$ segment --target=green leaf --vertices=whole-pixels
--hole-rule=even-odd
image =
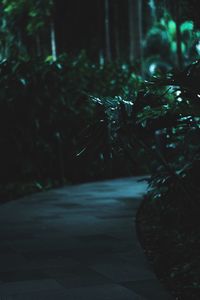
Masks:
[[[168,21],[168,29],[169,33],[171,36],[175,36],[176,32],[176,24],[173,20],[169,20],[171,21]]]
[[[185,31],[192,31],[194,29],[194,25],[193,21],[185,21],[185,22],[181,24],[180,29],[182,33]]]

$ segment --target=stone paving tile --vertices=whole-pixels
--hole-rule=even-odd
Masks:
[[[94,252],[98,253],[113,252],[114,249],[118,250],[116,249],[117,242],[114,246],[112,243],[108,243],[108,242],[104,244],[91,242],[85,243],[81,242],[79,243],[75,241],[75,242],[71,244],[66,241],[63,245],[61,240],[61,244],[54,244],[53,241],[46,241],[44,240],[42,241],[24,243],[16,244],[13,243],[13,249],[26,256],[27,255],[32,254],[33,257],[35,253],[36,254],[44,254],[48,252],[48,254],[52,253],[51,254],[56,257],[61,255],[66,257],[70,256],[71,257],[75,255],[79,255],[81,252],[89,255]],[[126,245],[122,246],[121,244],[120,248],[126,248]]]
[[[12,241],[15,240],[22,240],[22,239],[26,240],[32,238],[34,238],[34,234],[19,232],[12,230],[14,231],[8,231],[0,232],[0,240],[4,239],[3,240],[5,241],[8,240]]]
[[[67,203],[55,203],[55,207],[58,207],[62,209],[62,210],[65,209],[69,210],[70,208],[70,210],[76,208],[76,209],[79,208],[83,208],[83,205],[76,203],[72,203],[74,202],[70,203],[69,202]]]
[[[131,281],[135,279],[139,280],[150,279],[154,279],[156,278],[154,274],[150,271],[143,268],[139,266],[137,267],[128,263],[127,263],[120,262],[113,265],[114,264],[100,264],[92,265],[91,268],[116,282]]]
[[[70,272],[71,271],[66,272],[60,273],[54,274],[53,269],[49,270],[52,271],[48,274],[50,275],[57,280],[60,284],[66,288],[77,288],[87,286],[95,286],[102,285],[111,284],[114,282],[113,281],[103,275],[96,272],[95,271],[84,266],[82,269],[78,269]]]
[[[84,266],[85,267],[77,267],[75,264],[74,266],[70,266],[66,268],[67,267],[51,267],[43,268],[43,273],[46,274],[46,277],[49,278],[53,279],[64,278],[67,274],[71,273],[69,274],[79,273],[79,272],[83,274],[83,270],[85,270],[86,275],[87,273],[88,269]]]
[[[0,272],[11,270],[14,270],[23,268],[23,266],[29,267],[28,263],[30,262],[26,259],[26,258],[19,254],[13,253],[15,254],[10,253],[8,254],[1,254],[0,257]]]
[[[41,269],[45,270],[47,268],[57,268],[62,267],[60,268],[65,268],[66,270],[74,268],[79,268],[80,264],[81,263],[77,261],[70,257],[60,257],[62,256],[54,257],[56,256],[50,257],[46,257],[45,254],[42,258],[40,254],[38,257],[33,257],[33,258],[29,260],[29,265],[31,269]]]
[[[69,228],[75,227],[75,228],[79,226],[80,229],[80,225],[84,226],[86,228],[89,226],[96,226],[96,224],[98,221],[96,217],[94,216],[85,216],[80,214],[78,215],[73,215],[69,213],[68,217],[64,215],[63,217],[57,218],[54,220],[45,220],[45,224],[48,226],[51,225],[49,226],[59,227],[66,228],[66,230]]]
[[[137,268],[141,267],[142,268],[147,270],[151,270],[152,272],[152,268],[150,264],[147,260],[147,259],[144,254],[142,250],[140,251],[135,249],[129,252],[124,252],[118,253],[116,254],[116,258],[120,261],[124,261],[132,266],[133,266]]]
[[[40,269],[23,269],[21,270],[12,270],[9,272],[0,272],[0,277],[1,283],[9,282],[13,282],[31,280],[46,279],[47,277],[47,275]],[[0,299],[1,300],[1,297]]]
[[[87,253],[77,253],[76,260],[80,261],[83,265],[84,263],[88,266],[96,265],[96,264],[100,265],[104,264],[117,265],[127,265],[127,264],[133,268],[138,268],[143,267],[141,268],[152,271],[151,270],[150,266],[145,257],[142,251],[140,252],[134,250],[130,252],[123,252],[99,253],[90,253],[90,255],[87,255]]]
[[[99,251],[99,252],[90,251],[89,253],[87,252],[77,252],[76,250],[76,253],[71,253],[71,257],[72,257],[77,261],[79,261],[82,265],[89,266],[99,263],[115,263],[120,261],[120,258],[116,256],[115,257],[115,253],[111,251],[111,252],[106,251],[102,252]]]
[[[97,234],[95,235],[79,236],[78,239],[83,241],[86,242],[91,242],[91,241],[95,242],[95,241],[104,243],[105,242],[109,241],[110,242],[115,241],[113,242],[118,241],[121,239],[113,237],[107,234]]]
[[[147,299],[143,297],[128,289],[116,284],[112,284],[108,285],[102,285],[85,287],[70,289],[68,289],[66,294],[67,298],[65,299],[70,300],[145,300]]]
[[[47,290],[45,291],[35,291],[28,293],[27,292],[23,293],[19,293],[12,295],[0,296],[0,300],[74,300],[74,298],[69,299],[68,296],[65,291],[55,290],[50,290],[52,291]]]
[[[121,283],[121,284],[126,287],[141,295],[145,297],[149,300],[171,300],[173,299],[171,295],[167,292],[166,292],[161,284],[159,284],[157,280],[143,280],[139,281],[125,282]]]
[[[64,287],[55,280],[51,279],[44,279],[40,280],[34,280],[26,281],[14,282],[4,283],[0,285],[0,297],[25,293],[31,293],[36,291],[38,292],[46,290],[47,291],[56,290],[65,291]]]
[[[54,239],[50,237],[51,238],[30,239],[22,240],[12,241],[12,248],[16,249],[22,252],[23,253],[30,252],[52,252],[63,249],[69,249],[76,248],[79,244],[78,240],[74,238],[75,239],[65,240],[56,238]]]
[[[9,254],[13,254],[14,252],[11,246],[9,245],[5,245],[1,243],[0,250],[0,256]]]
[[[55,290],[47,291],[49,290],[37,291],[29,292],[17,293],[6,296],[0,296],[0,300],[147,300],[147,299],[122,286],[113,284],[111,285],[94,286],[62,290]]]
[[[117,264],[121,264],[133,266],[138,268],[141,265],[142,268],[146,268],[147,270],[151,270],[151,268],[144,255],[140,255],[135,251],[133,251],[132,255],[129,253],[118,252],[113,252],[107,253],[109,252],[101,253],[102,252],[97,253],[93,252],[94,253],[89,253],[89,255],[86,253],[80,253],[72,254],[74,258],[82,264],[84,264],[88,266],[93,266],[97,264],[99,265],[105,264],[109,264],[113,265]]]

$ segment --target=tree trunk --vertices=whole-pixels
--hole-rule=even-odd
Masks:
[[[128,0],[129,18],[129,60],[132,65],[137,55],[135,52],[134,45],[135,40],[136,36],[135,38],[136,29],[134,31],[134,18],[135,20],[134,11],[134,0]]]
[[[41,46],[41,42],[39,34],[37,34],[36,37],[36,52],[38,57],[41,57],[42,55]]]
[[[175,8],[176,24],[176,34],[177,50],[177,64],[180,70],[181,68],[182,70],[183,65],[183,61],[181,45],[181,39],[180,22],[180,4],[179,0],[176,0],[175,3]]]
[[[57,59],[57,51],[56,42],[55,27],[53,21],[52,21],[50,25],[51,27],[51,49],[52,57],[53,61],[56,61]]]
[[[114,27],[115,43],[115,53],[117,61],[120,61],[120,46],[119,29],[119,6],[117,1],[115,2],[114,3]]]
[[[130,0],[128,1],[129,13],[129,58],[131,65],[136,60],[138,60],[140,64],[140,71],[142,75],[143,73],[143,50],[142,46],[143,38],[142,14],[142,0]]]
[[[139,36],[139,52],[140,66],[140,70],[142,77],[144,74],[144,69],[143,52],[143,30],[142,13],[142,0],[138,0],[138,20]]]
[[[110,30],[110,26],[109,9],[109,0],[105,0],[105,40],[106,54],[106,58],[107,62],[111,62],[111,47]]]

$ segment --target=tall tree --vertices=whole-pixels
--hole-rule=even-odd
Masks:
[[[105,0],[104,2],[105,8],[105,39],[106,55],[106,60],[109,62],[111,62],[111,44],[110,27],[110,15],[109,4],[109,0]]]
[[[52,20],[50,24],[51,40],[51,52],[53,61],[56,61],[57,57],[57,52],[56,41],[56,37],[55,28],[53,20]]]
[[[115,50],[116,58],[119,62],[120,60],[120,38],[119,34],[120,30],[119,25],[119,5],[118,1],[115,1],[114,4],[114,30],[115,46]]]
[[[143,33],[142,12],[142,0],[128,0],[129,18],[129,59],[132,65],[135,60],[139,60],[141,75],[143,72],[143,49],[142,45],[143,41]]]
[[[131,64],[133,64],[135,58],[137,54],[136,54],[134,45],[135,41],[135,37],[137,36],[137,32],[136,27],[138,26],[134,26],[135,20],[134,8],[134,4],[135,0],[128,0],[129,18],[129,59]]]
[[[144,74],[144,70],[143,53],[143,23],[142,12],[143,10],[142,3],[143,5],[142,0],[138,0],[138,21],[139,25],[138,23],[139,33],[139,52],[140,66],[140,70],[142,77]]]

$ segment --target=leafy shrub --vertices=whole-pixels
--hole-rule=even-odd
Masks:
[[[187,227],[190,222],[199,221],[200,204],[199,206],[199,193],[200,139],[200,121],[199,112],[200,90],[199,86],[200,68],[200,61],[197,61],[185,69],[181,72],[170,74],[165,78],[158,78],[151,82],[144,84],[143,88],[137,95],[130,98],[115,97],[114,99],[102,98],[104,99],[93,98],[99,107],[98,112],[98,119],[96,116],[96,130],[93,122],[93,137],[98,135],[95,133],[100,130],[109,136],[109,147],[105,150],[105,140],[102,139],[94,144],[99,150],[99,155],[102,154],[105,160],[112,161],[113,157],[121,154],[129,159],[129,164],[134,165],[135,157],[138,161],[138,153],[147,153],[141,157],[147,163],[152,174],[151,181],[151,199],[158,202],[163,208],[163,214],[169,213],[174,216],[174,222],[180,222],[184,221]],[[81,153],[91,152],[92,142],[92,135],[85,134],[85,145],[82,149]],[[144,152],[139,151],[142,148]]]
[[[0,174],[2,183],[10,182],[18,180],[27,180],[51,178],[55,180],[60,180],[63,178],[67,178],[72,181],[76,180],[91,179],[95,177],[96,171],[100,166],[96,166],[96,170],[91,171],[91,159],[84,161],[76,159],[75,155],[80,132],[90,121],[93,117],[94,111],[94,107],[88,100],[88,94],[113,95],[128,92],[134,84],[138,85],[140,80],[136,77],[128,67],[124,68],[117,65],[111,65],[100,67],[90,62],[85,53],[81,53],[77,58],[71,58],[65,54],[61,56],[56,62],[52,62],[51,57],[48,57],[45,62],[41,61],[21,60],[2,61],[0,65],[0,103],[1,169]]]

